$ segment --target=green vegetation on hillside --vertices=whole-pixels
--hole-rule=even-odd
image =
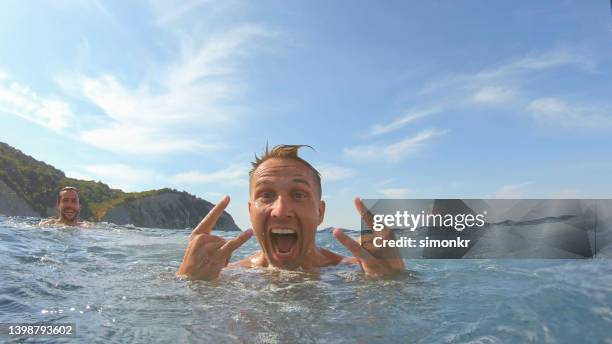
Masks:
[[[43,216],[53,216],[55,213],[47,213],[48,208],[54,208],[56,203],[58,190],[66,186],[73,186],[79,189],[82,204],[81,215],[83,219],[98,221],[103,218],[107,211],[111,208],[127,202],[149,196],[178,191],[167,188],[142,192],[127,193],[117,189],[112,189],[107,185],[101,182],[80,180],[66,177],[64,173],[50,165],[35,159],[4,143],[0,142],[0,179],[5,183],[36,211]]]
[[[90,206],[94,219],[100,220],[104,217],[108,210],[112,208],[126,203],[131,201],[150,196],[153,196],[165,193],[178,192],[177,190],[166,188],[163,189],[146,191],[142,192],[136,192],[126,193],[120,190],[112,190],[119,192],[112,196],[114,197],[110,197],[90,204]],[[85,194],[82,195],[85,197]]]

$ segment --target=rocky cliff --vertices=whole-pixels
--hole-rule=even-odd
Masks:
[[[208,213],[214,204],[196,197],[184,192],[169,191],[154,195],[131,199],[130,198],[108,210],[102,219],[104,221],[111,222],[117,224],[132,224],[141,227],[172,228],[193,228],[200,222],[204,215]],[[230,215],[225,212],[216,224],[216,229],[230,231],[239,230]]]
[[[93,221],[106,221],[118,224],[131,224],[141,227],[170,228],[194,228],[214,205],[209,202],[184,192],[171,189],[164,189],[130,193],[117,189],[112,189],[105,183],[68,178],[62,171],[35,159],[0,141],[0,214],[12,216],[37,216],[44,217],[55,216],[55,204],[58,190],[64,186],[78,187],[81,200],[81,219]],[[239,230],[229,213],[224,213],[217,224],[217,230]]]
[[[40,214],[35,211],[23,200],[7,185],[0,179],[0,213],[9,215],[30,216],[40,216]]]

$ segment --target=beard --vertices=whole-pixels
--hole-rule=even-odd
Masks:
[[[78,210],[70,209],[67,209],[60,211],[60,219],[62,220],[73,221],[77,219],[79,214],[79,212]]]

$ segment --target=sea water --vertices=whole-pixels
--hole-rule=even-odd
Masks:
[[[175,278],[175,273],[183,257],[189,230],[154,229],[100,224],[88,229],[68,228],[37,228],[38,218],[0,217],[0,323],[76,323],[76,338],[0,338],[0,341],[104,343],[180,343],[184,342],[275,343],[301,342],[350,343],[382,342],[419,343],[501,343],[514,342],[557,343],[612,342],[612,260],[598,259],[570,260],[406,260],[409,273],[396,279],[376,280],[365,278],[358,267],[344,266],[325,268],[318,273],[291,272],[272,269],[226,269],[218,281],[187,281]],[[349,254],[327,231],[317,234],[318,245],[345,254]],[[259,248],[253,238],[234,254],[232,260],[242,258]],[[226,238],[234,237],[236,232],[214,233]]]

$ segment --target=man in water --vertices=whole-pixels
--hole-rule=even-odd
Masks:
[[[39,225],[40,226],[62,225],[71,226],[87,226],[86,222],[79,221],[80,203],[79,198],[78,189],[74,187],[64,187],[58,193],[56,205],[58,211],[59,217],[55,219],[42,220]]]
[[[325,203],[321,198],[321,181],[319,172],[297,154],[302,145],[279,145],[270,150],[266,147],[264,154],[256,159],[249,174],[249,195],[248,210],[253,228],[243,232],[233,239],[227,240],[211,234],[213,227],[230,201],[226,195],[207,215],[192,232],[184,257],[176,275],[194,279],[215,280],[224,267],[274,267],[282,269],[312,271],[322,267],[336,265],[340,263],[359,264],[367,276],[381,277],[394,275],[404,271],[404,263],[397,248],[375,248],[369,239],[362,235],[362,244],[354,240],[337,228],[333,232],[334,237],[352,253],[354,257],[347,257],[316,246],[315,237],[318,225],[322,223],[325,211]],[[249,239],[254,233],[262,249],[245,259],[229,264],[232,253]],[[367,224],[372,227],[372,217],[358,197],[354,201],[357,210]],[[393,238],[392,231],[385,229],[373,234],[386,238]]]

